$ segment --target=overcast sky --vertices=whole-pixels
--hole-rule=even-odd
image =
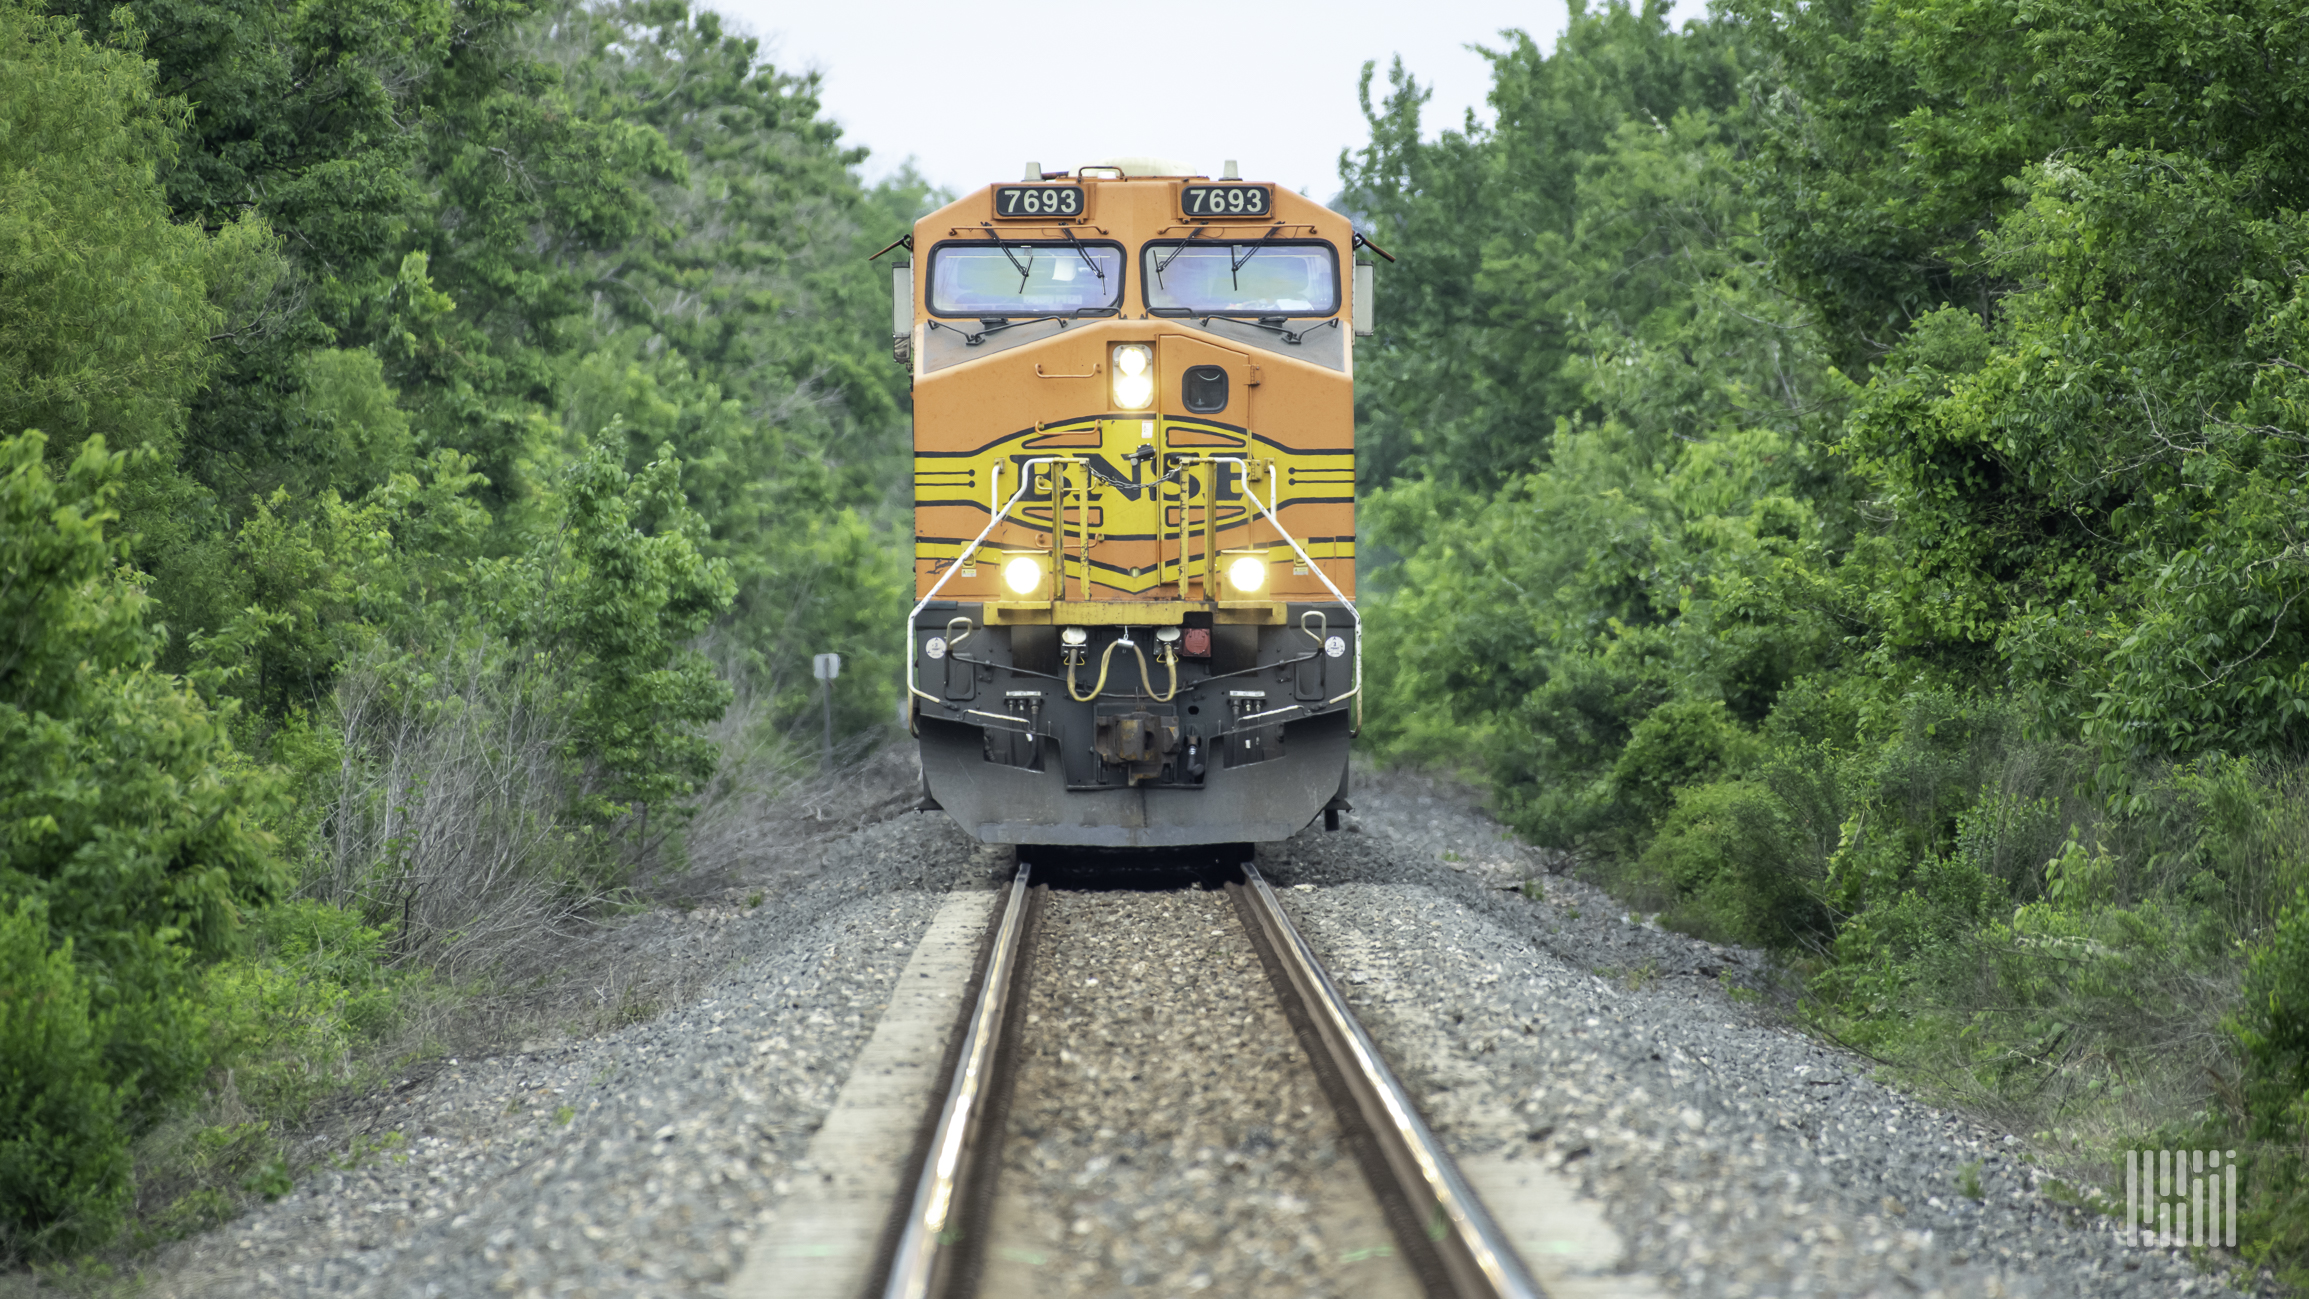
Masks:
[[[1435,88],[1424,118],[1428,133],[1459,125],[1469,107],[1487,118],[1488,63],[1469,44],[1501,46],[1500,30],[1520,27],[1549,49],[1567,21],[1564,0],[1353,0],[1284,4],[1267,0],[1129,5],[1018,0],[989,4],[902,0],[799,4],[786,0],[701,0],[763,41],[771,60],[784,69],[824,72],[824,105],[852,142],[872,149],[865,173],[879,180],[911,157],[923,175],[957,193],[1018,178],[1027,159],[1053,171],[1114,154],[1175,158],[1215,176],[1226,158],[1239,159],[1245,179],[1271,180],[1326,201],[1338,191],[1337,155],[1367,138],[1355,95],[1361,64],[1376,59],[1382,72],[1397,54],[1420,82]],[[1704,16],[1705,0],[1676,0],[1674,23]]]

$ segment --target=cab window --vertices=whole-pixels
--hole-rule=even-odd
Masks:
[[[928,296],[929,311],[936,315],[985,317],[1017,315],[1103,313],[1120,307],[1125,256],[1116,245],[1009,241],[942,245],[931,251]]]
[[[1321,242],[1232,244],[1192,241],[1151,243],[1142,252],[1149,308],[1157,314],[1186,315],[1326,316],[1336,313],[1339,303],[1337,260],[1333,246]]]

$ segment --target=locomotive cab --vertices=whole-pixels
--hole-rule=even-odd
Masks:
[[[1361,631],[1354,603],[1353,346],[1368,320],[1368,272],[1354,262],[1360,241],[1345,218],[1283,188],[1146,160],[1123,160],[984,188],[918,221],[895,279],[894,347],[913,375],[916,604],[908,621],[907,692],[929,797],[982,841],[1139,847],[1283,839],[1344,802],[1348,744],[1361,710]]]

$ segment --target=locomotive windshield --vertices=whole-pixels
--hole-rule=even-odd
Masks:
[[[1144,251],[1148,305],[1156,313],[1190,315],[1330,315],[1338,309],[1337,258],[1328,243],[1268,243],[1224,244],[1215,242],[1149,243]]]
[[[1119,306],[1122,289],[1123,253],[1119,247],[1103,244],[1004,242],[942,245],[932,251],[927,301],[933,314],[986,317],[1111,311]]]

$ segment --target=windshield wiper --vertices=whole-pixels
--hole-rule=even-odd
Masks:
[[[1205,228],[1198,226],[1187,238],[1172,249],[1168,257],[1158,258],[1155,263],[1155,272],[1159,287],[1167,289],[1167,285],[1163,281],[1162,276],[1167,267],[1181,255],[1191,243],[1200,238]]]
[[[1013,253],[1009,244],[998,240],[998,246],[1006,258],[1021,275],[1021,282],[1018,292],[1024,296],[1031,274],[1031,270],[1034,258],[1030,250],[1025,263],[1021,265]]]
[[[1086,266],[1093,271],[1103,291],[1106,278],[1102,267],[1092,258],[1071,227],[1061,227]]]
[[[1305,336],[1322,327],[1338,327],[1339,321],[1337,317],[1321,320],[1298,331],[1294,331],[1276,322],[1288,319],[1284,316],[1255,317],[1234,315],[1189,313],[1193,315],[1199,314],[1206,327],[1211,320],[1220,319],[1281,334],[1284,342],[1295,345],[1302,343]]]
[[[1020,295],[1024,294],[1029,280],[1034,259],[1031,244],[1006,240],[992,228],[985,228],[985,232],[1003,253],[1012,266],[1021,274]],[[1102,289],[1106,288],[1106,278],[1103,269],[1090,254],[1070,227],[1061,227],[1073,248],[1098,280]],[[1029,249],[1027,261],[1022,265],[1012,251],[1013,246]]]
[[[1023,244],[1018,245],[1030,249],[1026,261],[1023,266],[1012,252],[1012,244],[990,227],[985,227],[985,232],[1021,276],[1019,292],[1023,297],[1030,277],[1034,258],[1031,251],[1031,245]]]
[[[1057,321],[1063,330],[1071,319],[1115,315],[1117,308],[1101,308],[1081,308],[1065,313],[1040,313],[1016,317],[980,317],[979,324],[983,327],[975,333],[934,318],[927,322],[931,329],[943,329],[963,334],[965,345],[978,346],[988,335],[1021,325],[1043,321]]]
[[[1237,260],[1232,255],[1234,249],[1243,245],[1230,245],[1231,282],[1235,291],[1240,292],[1239,272],[1258,252],[1263,249],[1281,228],[1279,223],[1273,227],[1255,243],[1249,246],[1250,250]]]

